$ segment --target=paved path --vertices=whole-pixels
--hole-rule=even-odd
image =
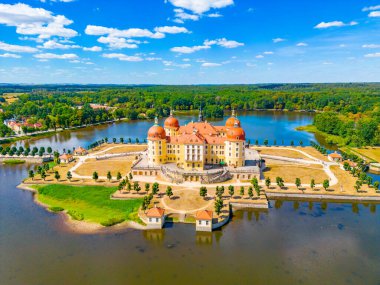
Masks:
[[[324,171],[329,178],[329,182],[330,186],[335,186],[338,182],[338,180],[332,171],[331,172],[330,166],[336,165],[340,166],[340,164],[336,162],[332,161],[327,162],[319,159],[309,154],[304,151],[297,149],[282,147],[278,147],[275,149],[282,149],[296,151],[311,159],[302,159],[279,156],[270,155],[262,154],[261,157],[276,160],[287,161],[293,163],[308,165],[322,165]],[[95,158],[101,154],[113,149],[121,146],[114,146],[95,153],[80,157],[78,163],[70,169],[72,174],[73,178],[82,179],[92,179],[92,176],[87,176],[79,175],[75,172],[86,160],[91,158]],[[135,176],[135,179],[142,182],[153,183],[158,181],[155,177],[139,176]],[[180,184],[180,185],[184,187],[199,187],[205,185],[198,182],[190,182],[186,181]],[[252,184],[248,182],[240,182],[239,180],[234,183],[228,184],[234,186],[249,186]],[[174,186],[178,186],[179,184],[174,183],[166,181],[159,181],[159,183],[163,185]],[[285,183],[284,186],[295,186],[295,183]],[[259,184],[263,186],[266,184],[262,179]],[[306,187],[311,186],[308,184],[302,184],[301,187]],[[317,184],[316,187],[322,187],[322,184]],[[105,179],[105,176],[101,176],[100,179]],[[276,186],[276,183],[271,183],[272,186]],[[210,186],[214,186],[218,184],[210,184]]]
[[[86,176],[80,175],[74,172],[85,162],[85,161],[92,158],[96,159],[99,155],[104,153],[110,150],[124,146],[122,145],[117,145],[108,148],[101,151],[95,152],[91,154],[89,154],[85,156],[80,156],[76,157],[80,160],[69,170],[72,174],[73,179],[74,178],[81,179],[92,179],[92,176]],[[107,177],[105,176],[99,176],[99,179],[104,179]]]

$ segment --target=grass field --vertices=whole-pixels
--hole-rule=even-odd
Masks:
[[[14,102],[17,101],[19,96],[25,94],[23,93],[5,93],[4,92],[3,97],[9,105],[10,104]]]
[[[114,148],[111,149],[105,152],[105,154],[113,154],[120,153],[133,152],[142,151],[146,149],[148,147],[145,145],[115,145]],[[113,145],[108,145],[109,147],[113,147]]]
[[[300,178],[302,183],[306,184],[310,183],[311,179],[314,178],[316,183],[322,183],[322,181],[329,178],[323,170],[321,166],[315,165],[307,167],[308,166],[289,165],[287,166],[283,164],[279,165],[274,165],[270,164],[266,166],[270,169],[263,173],[265,177],[270,177],[271,181],[275,182],[276,177],[282,177],[285,183],[294,183],[296,178]]]
[[[13,165],[17,164],[21,164],[25,163],[25,160],[13,159],[7,159],[9,160],[4,160],[3,163],[6,164]]]
[[[125,158],[116,158],[104,160],[89,159],[75,171],[78,174],[84,176],[92,176],[93,172],[96,171],[98,172],[99,176],[106,176],[108,171],[110,171],[113,177],[116,177],[118,171],[124,176],[130,171],[134,157],[127,157]]]
[[[260,154],[272,155],[277,156],[282,156],[292,158],[305,159],[309,159],[308,157],[301,153],[295,150],[289,149],[283,149],[275,147],[267,147],[263,148],[259,147],[260,148],[254,148],[259,151]]]
[[[39,185],[34,186],[38,192],[37,200],[53,209],[64,209],[73,219],[93,222],[108,226],[128,220],[134,221],[138,221],[137,212],[143,199],[119,200],[111,200],[110,195],[116,191],[116,187],[90,186],[73,186],[52,184],[43,186]]]
[[[372,162],[380,162],[380,147],[365,147],[361,148],[343,148],[344,151],[349,152],[353,152],[354,154],[358,154],[365,157],[364,158],[371,160],[369,161]]]

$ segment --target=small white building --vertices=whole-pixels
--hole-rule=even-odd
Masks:
[[[146,214],[147,218],[147,227],[150,229],[162,229],[165,222],[165,210],[161,208],[157,207],[155,207],[150,209],[149,209]]]
[[[69,163],[74,160],[74,157],[72,155],[68,154],[61,154],[63,155],[59,156],[60,162],[63,163]]]
[[[88,151],[87,153],[87,150],[80,146],[81,147],[76,148],[74,151],[74,155],[76,155],[80,156],[87,155]]]
[[[339,153],[335,152],[334,153],[330,153],[328,156],[328,158],[332,161],[339,162],[343,161],[343,159],[341,155]]]
[[[201,231],[210,232],[212,231],[212,227],[213,213],[212,211],[205,210],[201,210],[196,213],[196,231]]]

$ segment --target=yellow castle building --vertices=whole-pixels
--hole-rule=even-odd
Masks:
[[[245,166],[245,149],[246,145],[245,138],[245,132],[240,123],[233,110],[231,117],[226,122],[225,126],[215,126],[208,122],[203,120],[202,111],[200,111],[198,122],[191,122],[181,127],[178,120],[171,114],[165,121],[163,127],[159,126],[157,118],[154,125],[149,129],[147,138],[148,144],[148,149],[147,156],[149,164],[158,166],[170,163],[174,164],[179,168],[186,170],[203,170],[215,165],[219,165],[231,167],[241,167]]]

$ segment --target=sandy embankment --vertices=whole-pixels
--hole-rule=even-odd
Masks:
[[[76,233],[83,234],[113,233],[124,231],[127,229],[134,229],[143,230],[147,228],[142,225],[132,221],[126,221],[122,223],[114,225],[115,226],[106,227],[99,224],[90,222],[73,220],[66,212],[67,211],[63,211],[56,214],[63,216],[62,217],[63,225],[68,229]],[[34,198],[34,202],[49,211],[49,206],[43,203],[38,200],[38,193],[34,188],[30,187],[31,184],[27,185],[22,183],[16,187],[17,188],[35,193]]]

